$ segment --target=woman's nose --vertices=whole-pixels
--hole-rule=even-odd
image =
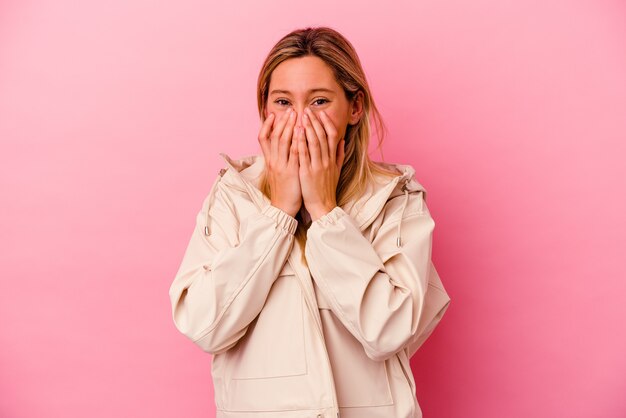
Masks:
[[[305,114],[304,107],[300,108],[298,107],[294,107],[294,111],[296,111],[296,121],[295,126],[300,126],[304,127],[303,118],[304,112]]]

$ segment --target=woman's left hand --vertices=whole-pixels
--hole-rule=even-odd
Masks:
[[[338,132],[332,121],[324,111],[319,112],[319,118],[307,107],[304,112],[303,118],[304,132],[301,127],[296,133],[298,144],[299,168],[299,176],[304,204],[313,221],[329,212],[337,206],[336,197],[336,191],[344,157],[344,138],[338,138]]]

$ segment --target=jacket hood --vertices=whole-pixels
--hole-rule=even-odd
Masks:
[[[424,200],[426,200],[426,189],[416,180],[414,167],[408,164],[376,162],[384,167],[394,169],[400,173],[395,177],[390,177],[378,174],[374,174],[376,181],[370,182],[362,196],[341,206],[357,223],[362,231],[373,222],[388,200],[404,193],[406,198],[405,207],[409,193],[415,193],[422,192]],[[247,192],[261,210],[272,202],[263,194],[259,188],[260,179],[265,167],[265,160],[262,154],[247,155],[239,158],[233,158],[222,152],[218,154],[225,160],[226,168],[221,169],[222,182],[236,189]],[[401,219],[398,228],[398,246],[401,245],[400,237]]]

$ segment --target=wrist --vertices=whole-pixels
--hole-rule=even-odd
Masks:
[[[307,208],[311,217],[311,220],[314,221],[327,214],[334,209],[337,205],[336,204],[332,205],[330,204],[328,205],[327,205],[316,207],[309,209]]]
[[[295,218],[300,208],[298,207],[282,204],[283,203],[271,201],[271,205],[281,210],[290,215],[290,216]]]

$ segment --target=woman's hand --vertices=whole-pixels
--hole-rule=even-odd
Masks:
[[[304,204],[313,221],[324,215],[337,206],[336,197],[336,190],[344,158],[344,138],[338,138],[338,131],[329,117],[321,110],[319,120],[308,106],[303,116],[304,133],[296,132],[295,137],[297,137],[299,162],[299,176]]]
[[[262,126],[258,138],[264,155],[268,179],[271,191],[271,204],[276,207],[295,217],[302,204],[302,199],[300,183],[298,175],[299,167],[297,141],[292,141],[293,130],[296,119],[296,112],[289,108],[274,124],[275,115],[272,113],[267,117]]]

